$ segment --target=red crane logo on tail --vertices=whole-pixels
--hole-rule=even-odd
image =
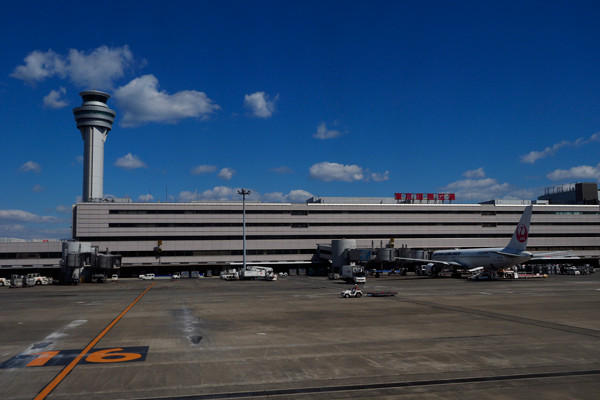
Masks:
[[[528,231],[526,226],[520,223],[516,229],[516,237],[518,241],[522,243],[526,241],[528,236]]]

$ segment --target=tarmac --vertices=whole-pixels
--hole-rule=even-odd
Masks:
[[[397,292],[392,297],[341,298],[339,292],[352,286],[322,277],[285,277],[275,281],[225,281],[215,278],[146,281],[129,278],[103,284],[82,284],[75,286],[44,286],[11,289],[0,286],[0,398],[9,399],[318,399],[597,399],[600,392],[600,273],[584,276],[551,276],[547,278],[472,282],[460,279],[393,276],[367,279],[363,292]]]

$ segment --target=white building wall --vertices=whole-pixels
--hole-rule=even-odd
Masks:
[[[330,244],[332,239],[355,238],[358,247],[378,247],[394,238],[395,246],[431,250],[443,248],[468,247],[494,247],[506,245],[516,226],[524,206],[514,206],[439,204],[424,205],[412,204],[290,204],[246,203],[247,217],[247,246],[249,262],[268,261],[277,262],[310,261],[317,244]],[[77,204],[76,239],[83,241],[90,241],[101,249],[124,254],[123,264],[152,263],[156,259],[149,253],[162,240],[163,262],[187,262],[204,264],[238,262],[242,260],[241,202],[223,202],[219,203],[85,203]],[[563,206],[535,205],[528,247],[533,250],[556,250],[570,248],[585,256],[600,256],[600,217],[597,206]],[[209,226],[184,226],[180,224],[209,224]],[[124,255],[132,252],[141,254],[129,257]],[[177,214],[161,214],[168,209]],[[259,249],[269,254],[254,254]],[[120,228],[110,224],[127,224]],[[290,250],[301,253],[288,254]]]

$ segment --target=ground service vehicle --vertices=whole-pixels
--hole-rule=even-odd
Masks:
[[[173,274],[171,278],[174,279],[180,279],[181,277],[180,273],[178,272],[177,272]]]
[[[22,275],[12,275],[11,278],[10,283],[10,287],[12,288],[19,287],[23,287],[24,276]]]
[[[113,274],[111,277],[111,280],[114,281],[118,281],[118,276],[117,274]]]
[[[570,275],[580,275],[580,272],[576,267],[572,266],[567,268],[566,267],[565,274]]]
[[[358,298],[362,297],[362,293],[361,289],[356,289],[352,288],[354,289],[348,289],[341,292],[341,297],[347,298],[354,297],[358,297]]]
[[[245,270],[242,268],[239,272],[240,279],[252,279],[269,280],[273,280],[277,278],[273,271],[272,267],[254,266],[247,266]]]
[[[345,265],[340,267],[340,277],[348,283],[355,283],[366,284],[366,277],[363,266],[353,265]]]
[[[100,273],[101,274],[96,274],[92,275],[91,280],[92,283],[106,283],[106,277],[104,274]]]
[[[221,271],[220,276],[221,279],[226,280],[237,280],[239,279],[239,275],[236,269],[230,269],[232,270],[227,270]]]
[[[495,279],[494,275],[491,273],[487,271],[486,271],[479,273],[469,277],[468,279],[471,280],[491,280]]]
[[[0,286],[10,286],[10,279],[4,278],[0,278]]]
[[[29,273],[31,274],[27,274],[26,279],[30,279],[34,281],[34,285],[48,285],[50,282],[48,278],[40,275],[39,273]]]

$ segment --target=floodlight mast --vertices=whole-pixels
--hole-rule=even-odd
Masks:
[[[246,270],[246,224],[245,203],[245,199],[246,195],[250,195],[251,191],[241,188],[243,189],[238,190],[238,194],[242,195],[243,201],[243,270]]]

